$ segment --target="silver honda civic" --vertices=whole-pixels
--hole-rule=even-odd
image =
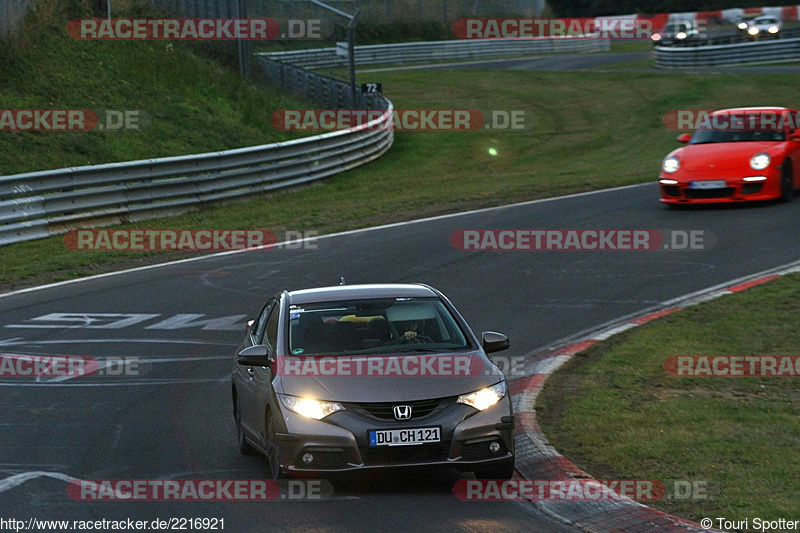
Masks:
[[[514,466],[514,415],[505,376],[486,354],[509,348],[509,339],[500,333],[484,332],[479,340],[449,300],[435,288],[420,284],[382,284],[326,287],[278,293],[267,301],[257,318],[248,322],[246,336],[235,356],[232,374],[232,400],[240,451],[245,454],[260,453],[266,456],[273,477],[372,469],[440,465],[473,472],[478,478],[511,479]]]

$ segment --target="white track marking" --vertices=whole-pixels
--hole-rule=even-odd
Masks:
[[[74,482],[85,482],[91,480],[84,480],[65,474],[57,472],[39,471],[32,471],[13,475],[1,480],[0,481],[0,493],[11,490],[29,481],[44,477],[63,481],[68,484]],[[301,501],[320,501],[343,500],[361,500],[356,496],[333,496],[329,498],[323,498],[319,500],[310,499]],[[157,479],[165,480],[181,479],[181,477],[163,476]],[[276,498],[272,503],[284,501],[291,502],[291,498]],[[117,496],[121,500],[127,500],[126,494],[119,493]],[[222,470],[214,472],[221,473],[230,471]],[[191,472],[195,476],[198,472]],[[203,474],[208,474],[211,472],[203,472]]]
[[[74,481],[79,481],[78,479],[63,473],[42,471],[34,471],[13,475],[4,479],[0,480],[0,493],[10,490],[28,481],[44,477],[50,478],[63,481],[67,483]]]

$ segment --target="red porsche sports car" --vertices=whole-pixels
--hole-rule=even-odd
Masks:
[[[694,134],[684,133],[677,140],[688,145],[672,151],[663,161],[659,181],[661,188],[661,202],[671,205],[717,203],[781,199],[789,202],[800,185],[800,133],[797,110],[780,107],[754,107],[720,110],[709,114],[707,120],[703,120]]]

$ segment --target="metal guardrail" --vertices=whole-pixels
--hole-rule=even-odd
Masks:
[[[72,228],[139,220],[185,211],[199,204],[301,185],[357,167],[377,158],[392,146],[394,131],[381,125],[390,120],[393,107],[389,100],[379,96],[357,104],[387,111],[382,117],[359,128],[338,131],[291,141],[219,152],[27,173],[0,177],[0,245],[42,238],[67,231]],[[287,89],[298,90],[317,104],[334,108],[350,107],[350,87],[342,81],[324,77],[288,64],[261,59],[263,74]]]
[[[800,60],[800,30],[793,30],[784,34],[779,38],[752,41],[738,37],[727,37],[683,43],[679,46],[655,46],[655,67],[662,69],[681,69],[754,63],[778,62],[792,60]]]
[[[341,80],[313,72],[286,60],[276,60],[271,57],[256,57],[256,69],[254,73],[258,79],[279,86],[282,90],[296,94],[326,109],[343,109],[347,108],[362,109],[385,109],[387,100],[380,95],[357,93],[358,102],[352,103],[352,92],[349,84]]]
[[[186,211],[199,204],[304,184],[362,165],[380,156],[391,147],[394,137],[393,129],[381,126],[392,119],[392,103],[383,97],[358,94],[354,103],[350,85],[340,80],[320,75],[301,67],[326,63],[330,57],[337,58],[335,48],[322,53],[324,63],[314,59],[320,51],[285,52],[256,58],[256,76],[328,109],[350,108],[387,110],[382,117],[360,128],[333,132],[292,141],[219,152],[27,173],[0,177],[0,245],[42,238],[77,227],[139,220]],[[530,40],[452,41],[357,47],[356,58],[363,63],[489,57],[517,53],[544,53],[609,49],[609,41],[594,39],[534,39]]]
[[[781,30],[779,34],[773,36],[764,32],[760,37],[756,38],[751,37],[743,31],[728,32],[723,35],[710,35],[705,38],[694,38],[683,40],[673,40],[669,46],[672,47],[693,47],[714,45],[744,43],[761,42],[774,42],[777,40],[785,39],[800,38],[800,28],[789,28]]]
[[[355,59],[357,65],[382,64],[401,64],[445,60],[477,59],[495,57],[577,52],[608,51],[610,47],[610,41],[606,39],[580,38],[544,38],[536,39],[460,40],[403,43],[383,45],[355,46]],[[328,48],[266,53],[260,53],[256,55],[290,63],[306,68],[331,68],[347,66],[347,57],[336,53],[342,49]]]

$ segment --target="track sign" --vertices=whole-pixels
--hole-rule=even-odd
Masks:
[[[366,83],[361,85],[361,89],[363,94],[382,94],[382,83]]]

